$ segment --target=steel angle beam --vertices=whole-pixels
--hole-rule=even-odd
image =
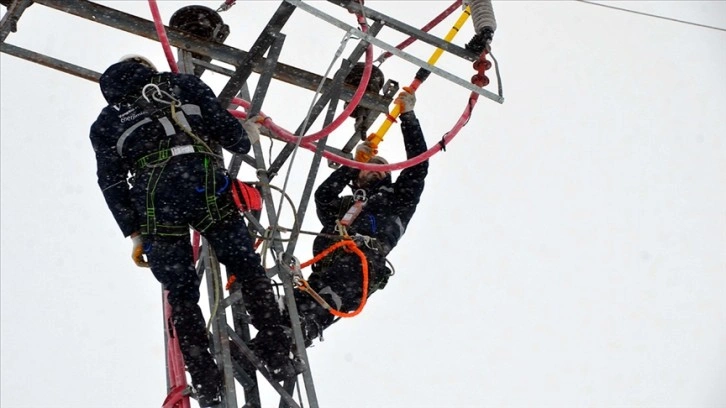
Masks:
[[[157,34],[153,22],[98,4],[85,0],[34,0],[35,3],[143,37],[151,40],[158,41]],[[200,39],[187,34],[175,28],[165,27],[171,45],[194,53],[210,57],[214,59],[237,67],[243,62],[248,53],[233,47]],[[319,75],[286,64],[278,63],[273,73],[274,79],[306,89],[314,91],[323,78]],[[371,109],[386,109],[387,103],[381,98],[365,95],[360,104]],[[264,58],[253,65],[252,70],[260,74],[264,72],[265,67]],[[354,93],[345,88],[341,93],[341,99],[349,102]]]
[[[230,79],[218,97],[223,106],[227,106],[233,97],[241,88],[246,82],[253,69],[253,65],[259,62],[267,51],[275,41],[276,37],[281,35],[280,31],[295,10],[295,6],[282,2],[262,32],[251,47],[246,59],[238,68],[236,73]]]
[[[278,156],[279,160],[277,159],[271,164],[270,169],[271,173],[273,169],[277,171],[284,165],[285,157],[280,158],[281,155],[289,156],[296,147],[295,143],[290,142],[286,142],[287,144]],[[352,156],[348,153],[346,153],[341,149],[325,145],[324,150],[328,152],[339,156],[346,157],[352,160]],[[311,143],[317,147],[319,141]],[[276,140],[280,140],[282,139],[273,138]]]
[[[236,395],[236,391],[234,386],[233,367],[231,360],[229,337],[225,335],[223,330],[227,327],[227,318],[225,309],[218,309],[211,321],[212,331],[214,334],[210,345],[215,349],[215,357],[223,366],[222,373],[224,377],[224,381],[226,385],[223,390],[226,404],[228,408],[237,406]],[[221,286],[217,283],[221,282],[221,274],[220,265],[215,253],[208,243],[206,239],[202,236],[202,254],[204,270],[206,271],[206,277],[207,291],[209,296],[210,310],[214,310],[219,306],[215,303],[222,299],[224,294]]]
[[[269,66],[266,75],[262,75],[255,91],[249,111],[250,115],[259,112],[271,79],[270,73],[281,51],[285,37],[281,34],[273,35],[269,33],[265,34],[274,38],[269,51],[269,57],[266,62]],[[275,211],[274,203],[269,185],[270,179],[269,170],[264,169],[264,158],[260,144],[256,142],[252,146],[257,163],[258,177],[263,187],[262,191],[263,201],[269,222],[277,227],[279,212]],[[294,291],[291,274],[288,268],[283,265],[284,257],[275,260],[279,270],[277,274],[282,282],[288,303],[288,308],[291,318],[295,318],[295,323],[291,323],[294,333],[299,342],[302,338],[302,332],[297,316],[297,310],[294,301]],[[311,408],[318,408],[317,398],[314,385],[310,371],[310,365],[303,347],[302,356],[308,368],[303,375],[308,403]],[[281,397],[281,402],[291,406],[298,406],[289,396],[283,387],[271,381],[271,385]],[[272,237],[272,249],[279,254],[284,254],[284,249],[279,239],[280,235],[279,230],[274,227]],[[293,248],[295,240],[292,240]]]
[[[234,331],[231,327],[227,326],[227,330],[230,340],[237,346],[239,351],[252,363],[259,367],[264,365],[261,362]],[[300,408],[300,406],[284,389],[279,383],[270,380],[270,385],[291,408]]]
[[[4,53],[60,71],[66,73],[98,83],[101,74],[97,72],[54,58],[41,54],[3,42],[0,46],[0,52]]]
[[[367,44],[360,42],[343,63],[334,76],[332,81],[326,82],[326,87],[311,109],[309,115],[297,129],[294,135],[305,135],[323,110],[332,101],[339,100],[340,93],[344,87],[355,90],[356,87],[344,83],[345,79],[350,72],[353,65],[348,62],[357,62],[366,51]],[[289,142],[279,154],[270,167],[270,172],[275,173],[281,168],[285,161],[297,146],[295,143]],[[387,103],[384,111],[376,110],[370,110],[376,114],[373,119],[377,118],[382,113],[388,113],[388,106],[393,98],[389,95],[383,95]],[[382,23],[376,22],[371,27],[370,32],[374,35],[378,33],[382,27]]]
[[[7,5],[6,4],[7,10],[0,22],[0,43],[4,42],[10,32],[17,32],[17,22],[24,11],[32,4],[32,0],[17,0]]]
[[[363,40],[369,42],[386,51],[433,73],[440,77],[471,91],[501,104],[504,100],[504,98],[487,90],[476,86],[470,82],[464,80],[448,72],[436,67],[393,46],[343,22],[334,17],[319,10],[300,0],[284,0],[313,15],[331,24],[349,32],[354,32]]]
[[[261,43],[270,44],[266,47],[258,46],[253,53],[247,54],[253,59],[263,58],[262,56],[272,44],[277,42],[276,47],[270,50],[271,57],[266,60],[268,68],[261,77],[255,92],[255,95],[248,110],[248,118],[250,118],[258,113],[261,109],[271,79],[269,74],[275,65],[285,37],[277,33],[264,33],[258,38],[257,43]],[[230,103],[234,94],[239,92],[244,84],[245,84],[250,73],[249,63],[240,67],[227,84],[224,89],[220,94],[219,99],[223,106],[228,106]],[[245,155],[241,154],[234,154],[228,168],[229,175],[236,179],[242,160]],[[255,162],[252,166],[259,169],[264,168],[264,158],[260,155],[263,153],[254,146],[255,158]]]
[[[361,5],[357,1],[343,0],[328,0],[329,2],[340,6],[352,13],[362,13],[367,17],[377,21],[385,22],[386,25],[404,34],[409,35],[452,54],[473,62],[479,59],[479,55],[450,42],[445,41],[437,37],[384,14]]]

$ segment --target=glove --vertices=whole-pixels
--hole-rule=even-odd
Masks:
[[[398,96],[394,102],[400,106],[401,113],[406,113],[414,110],[416,99],[414,92],[414,90],[409,87],[403,87],[403,91],[399,93]]]
[[[131,236],[133,246],[132,253],[132,258],[136,264],[136,265],[140,267],[144,267],[148,268],[149,266],[148,262],[144,258],[143,240],[141,234],[135,233],[137,234]]]
[[[242,125],[251,143],[256,143],[260,138],[260,130],[261,124],[260,122],[264,119],[260,115],[256,115],[244,121]]]
[[[356,149],[356,155],[355,153],[356,160],[366,162],[377,154],[377,149],[372,146],[370,142],[366,141],[357,145],[355,151]]]

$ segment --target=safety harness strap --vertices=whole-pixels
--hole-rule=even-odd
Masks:
[[[194,153],[208,153],[207,147],[200,145],[182,145],[163,149],[149,154],[136,161],[135,166],[137,168],[151,167],[158,164],[175,156]]]

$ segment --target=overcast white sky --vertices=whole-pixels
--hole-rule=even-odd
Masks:
[[[726,33],[570,1],[548,2],[493,2],[499,24],[493,47],[501,66],[506,100],[503,106],[482,98],[472,119],[445,152],[433,157],[424,198],[404,238],[390,257],[398,272],[385,290],[374,295],[362,315],[340,323],[326,332],[326,341],[308,350],[321,407],[726,407],[726,122]],[[165,396],[164,352],[160,287],[147,270],[136,268],[129,258],[130,243],[121,236],[97,186],[88,130],[104,103],[97,84],[3,54],[0,58],[1,226],[1,406],[11,408],[159,407]],[[122,55],[141,52],[163,67],[167,66],[159,44],[33,4],[7,42],[102,72]],[[281,61],[323,74],[344,33],[297,11],[284,30],[288,36]],[[430,145],[442,137],[463,111],[468,93],[434,76],[418,92],[417,112]],[[726,2],[610,2],[608,4],[726,28]],[[240,1],[222,16],[232,29],[228,44],[247,50],[280,2]],[[313,95],[274,81],[263,108],[276,122],[293,131],[304,118]],[[449,1],[368,1],[368,6],[420,27],[449,5]],[[311,153],[302,151],[296,156],[289,191],[298,201]],[[381,67],[388,76],[406,85],[418,68],[392,59]],[[404,157],[399,130],[394,126],[380,148],[392,162]],[[151,20],[146,0],[100,2]],[[465,79],[474,74],[469,64],[445,54],[439,65]],[[216,8],[221,1],[160,1],[165,22],[181,6],[201,3]],[[346,123],[329,142],[340,147],[349,139],[353,123]],[[301,240],[296,254],[302,261],[310,258],[310,240]],[[227,78],[207,73],[204,78],[219,92]],[[474,34],[470,22],[454,41],[461,45]],[[415,56],[427,60],[433,50],[427,47],[410,47]],[[453,15],[432,33],[442,37],[453,23]],[[304,228],[315,231],[319,226],[309,211]],[[381,37],[395,44],[404,38],[392,32]],[[251,180],[255,173],[244,167],[240,178]],[[265,392],[264,406],[278,406]],[[328,11],[335,9],[324,2],[312,2]],[[318,182],[331,171],[323,166]],[[353,25],[352,16],[337,14]]]

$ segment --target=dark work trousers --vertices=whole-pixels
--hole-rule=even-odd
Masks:
[[[155,204],[157,224],[165,226],[187,226],[184,231],[171,234],[149,234],[144,236],[146,253],[154,276],[169,291],[168,300],[172,308],[172,319],[187,367],[195,383],[204,383],[212,371],[217,372],[214,362],[208,350],[209,344],[204,317],[198,304],[200,297],[200,280],[195,269],[188,225],[208,214],[204,191],[194,187],[198,182],[188,181],[198,179],[192,170],[182,174],[193,177],[166,184],[163,176],[156,188]],[[260,257],[254,250],[252,241],[242,215],[236,210],[229,211],[232,200],[230,193],[227,189],[218,194],[217,203],[224,211],[225,216],[206,227],[202,233],[214,250],[219,260],[240,284],[246,309],[258,333],[256,340],[260,346],[258,350],[263,361],[273,353],[288,352],[290,339],[286,337],[281,314],[273,293],[271,283],[262,266]]]
[[[355,254],[339,249],[317,268],[308,278],[308,284],[332,307],[342,312],[351,312],[357,309],[361,302],[363,286],[363,278],[360,258]],[[319,336],[322,330],[333,324],[336,317],[319,304],[308,293],[298,290],[295,293],[296,302],[303,321],[307,343]],[[368,261],[369,271],[368,297],[384,286],[391,273],[385,266],[385,258],[369,250],[363,249]]]

